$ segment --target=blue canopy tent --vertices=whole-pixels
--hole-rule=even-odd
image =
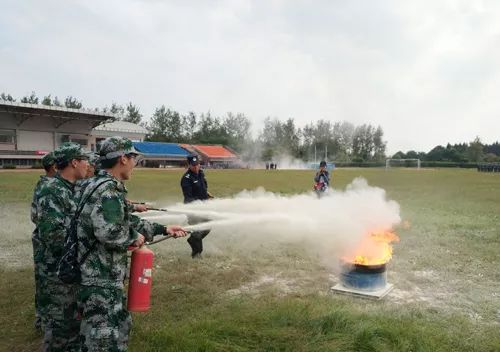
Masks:
[[[182,166],[186,163],[186,158],[190,153],[175,143],[149,142],[133,142],[135,149],[142,153],[147,166],[157,167],[174,166]]]

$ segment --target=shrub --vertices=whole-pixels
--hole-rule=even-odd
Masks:
[[[3,169],[15,169],[17,168],[16,165],[10,164],[5,164],[4,166],[3,164]]]
[[[40,163],[34,163],[31,167],[31,169],[43,169],[43,165]]]

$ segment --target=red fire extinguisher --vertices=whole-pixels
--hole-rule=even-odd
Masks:
[[[152,251],[145,246],[140,247],[140,248],[133,250],[131,258],[130,275],[129,282],[127,310],[134,312],[143,312],[149,310],[150,306],[150,298],[152,282],[152,268],[154,255]]]

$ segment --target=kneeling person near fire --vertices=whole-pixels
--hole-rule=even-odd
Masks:
[[[82,211],[77,222],[78,248],[78,260],[81,272],[81,283],[79,293],[79,302],[82,317],[80,335],[82,351],[126,351],[131,325],[131,315],[126,309],[124,290],[124,282],[127,270],[127,250],[129,246],[140,246],[153,238],[153,234],[169,234],[179,237],[186,236],[185,230],[178,226],[163,227],[163,225],[152,223],[132,215],[126,200],[127,190],[122,182],[130,178],[139,153],[134,148],[130,140],[120,137],[110,137],[103,141],[99,152],[102,169],[81,188],[81,194],[77,195]]]

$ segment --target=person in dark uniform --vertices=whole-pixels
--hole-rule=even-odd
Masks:
[[[208,184],[207,182],[199,161],[199,157],[195,155],[191,155],[187,157],[188,165],[188,169],[182,177],[181,180],[181,186],[184,197],[184,203],[186,204],[198,200],[203,201],[214,197],[208,192]],[[211,230],[204,230],[202,231],[194,231],[187,240],[192,250],[192,258],[199,257],[203,250],[203,240]],[[209,220],[189,215],[188,218],[188,223],[191,225],[197,224]]]

